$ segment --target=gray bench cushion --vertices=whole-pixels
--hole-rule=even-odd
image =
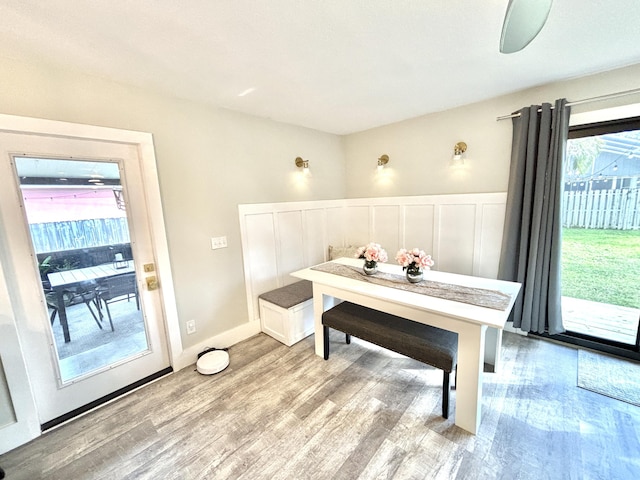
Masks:
[[[333,328],[430,365],[449,373],[455,368],[457,361],[458,334],[416,322],[348,302],[344,302],[322,313],[322,320],[323,325]]]
[[[313,296],[312,282],[303,279],[302,281],[291,284],[259,295],[259,298],[286,309],[290,308],[312,298]]]

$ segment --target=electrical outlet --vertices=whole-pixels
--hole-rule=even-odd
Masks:
[[[187,334],[192,334],[196,332],[196,324],[195,320],[189,320],[186,325],[187,329]]]

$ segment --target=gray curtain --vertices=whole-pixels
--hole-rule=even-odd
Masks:
[[[564,332],[561,311],[561,222],[560,213],[563,163],[568,129],[569,109],[566,105],[566,99],[558,99],[553,108],[547,103],[523,108],[513,120],[513,139],[504,231],[498,278],[522,283],[522,289],[511,315],[514,326],[529,332],[556,334]]]

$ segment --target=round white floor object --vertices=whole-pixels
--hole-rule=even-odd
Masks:
[[[227,351],[221,350],[215,350],[207,353],[201,356],[196,363],[197,371],[204,375],[210,375],[218,373],[226,368],[229,364],[229,355]]]

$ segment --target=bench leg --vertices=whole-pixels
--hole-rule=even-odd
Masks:
[[[450,372],[444,372],[443,379],[443,386],[442,409],[442,414],[443,418],[447,419],[449,415],[449,405],[450,383]]]
[[[351,335],[349,334],[345,334],[345,338],[346,344],[350,344],[351,342]]]
[[[329,327],[325,326],[323,326],[324,342],[324,360],[328,360],[329,356]]]

